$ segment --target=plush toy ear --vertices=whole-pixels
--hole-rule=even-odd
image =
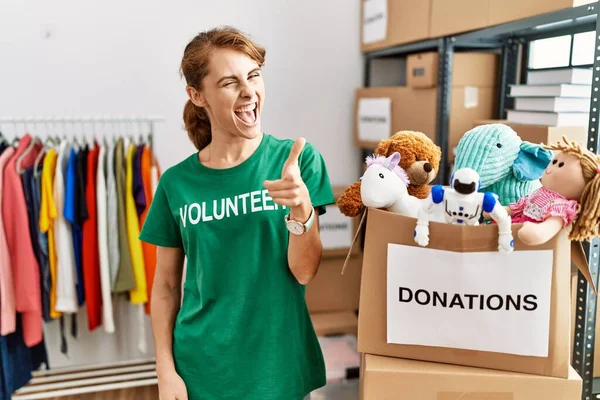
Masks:
[[[393,152],[388,158],[387,156],[388,162],[388,167],[391,171],[392,170],[399,164],[401,157],[399,153],[397,152]]]
[[[520,146],[520,151],[518,156],[512,167],[514,176],[521,181],[532,181],[541,178],[544,171],[553,158],[552,152],[543,148],[544,147],[529,142],[523,141]]]

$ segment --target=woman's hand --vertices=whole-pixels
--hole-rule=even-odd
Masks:
[[[174,369],[169,371],[158,376],[159,398],[161,400],[188,400],[187,390],[184,382]]]
[[[312,208],[309,192],[307,187],[303,181],[298,163],[298,159],[304,147],[306,142],[304,138],[297,138],[283,167],[282,172],[281,179],[272,181],[265,181],[264,186],[268,191],[269,196],[273,199],[274,203],[284,206],[290,207],[291,217],[301,221],[306,221],[310,216]]]

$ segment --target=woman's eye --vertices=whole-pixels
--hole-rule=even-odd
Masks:
[[[251,78],[255,78],[259,76],[259,74],[257,73],[253,74],[249,77]]]
[[[553,166],[554,165],[557,163],[557,159],[554,159],[552,162]]]

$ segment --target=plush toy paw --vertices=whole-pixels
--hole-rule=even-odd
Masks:
[[[365,208],[361,198],[361,182],[357,181],[347,188],[345,191],[340,197],[336,203],[337,203],[338,208],[342,214],[348,217],[355,217],[359,215]]]
[[[498,250],[502,252],[512,252],[514,249],[514,239],[512,235],[513,234],[501,234],[499,235],[498,244]]]
[[[429,242],[429,230],[427,225],[417,225],[414,232],[414,237],[415,241],[419,246],[424,247],[428,246]]]

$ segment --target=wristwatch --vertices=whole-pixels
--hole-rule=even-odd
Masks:
[[[314,221],[314,206],[311,210],[310,216],[307,221],[303,223],[297,220],[290,218],[289,212],[285,217],[285,221],[287,229],[293,234],[297,235],[301,235],[308,231],[311,227]]]

